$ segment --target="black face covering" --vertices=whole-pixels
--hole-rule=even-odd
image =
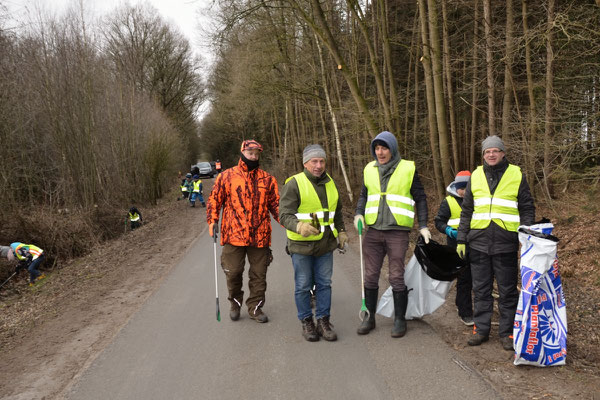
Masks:
[[[241,157],[242,161],[247,165],[249,171],[251,171],[259,167],[259,160],[250,160],[245,157],[243,153],[242,152]]]

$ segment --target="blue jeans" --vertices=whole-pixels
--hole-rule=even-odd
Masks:
[[[295,300],[297,308],[299,321],[312,316],[312,311],[310,303],[310,291],[313,285],[316,285],[316,319],[330,315],[331,299],[331,287],[333,267],[333,251],[319,257],[297,254],[291,254],[294,269],[295,287]]]
[[[28,267],[28,271],[30,275],[30,283],[34,283],[37,277],[41,276],[43,274],[39,271],[38,267],[44,260],[46,255],[42,254],[37,258],[30,263]]]

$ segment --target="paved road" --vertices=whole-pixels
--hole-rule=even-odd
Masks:
[[[366,336],[356,335],[360,305],[358,251],[350,251],[344,255],[335,255],[331,320],[339,337],[338,341],[309,343],[302,338],[293,298],[293,272],[290,258],[284,252],[285,232],[274,222],[273,251],[275,259],[268,272],[267,302],[264,309],[271,320],[266,324],[259,324],[249,319],[244,308],[239,322],[231,322],[228,317],[227,292],[223,274],[219,271],[219,291],[221,299],[222,322],[216,322],[215,315],[213,247],[212,240],[206,231],[158,290],[117,336],[114,341],[93,363],[66,395],[70,399],[304,399],[437,399],[500,398],[475,372],[422,321],[409,321],[407,337],[396,339],[390,337],[391,319],[379,317],[377,329]]]

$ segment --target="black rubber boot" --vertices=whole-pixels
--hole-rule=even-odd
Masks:
[[[370,289],[364,288],[365,292],[365,303],[368,310],[370,314],[369,318],[367,318],[361,322],[361,324],[357,330],[357,334],[362,335],[367,334],[376,327],[375,318],[376,309],[378,297],[378,288],[374,289]]]
[[[395,338],[402,337],[406,334],[407,328],[405,317],[408,301],[408,290],[406,289],[403,291],[392,291],[393,295],[394,305],[394,314],[395,312],[394,326],[391,332],[391,336]]]

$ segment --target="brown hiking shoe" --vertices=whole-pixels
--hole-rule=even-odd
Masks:
[[[337,334],[332,330],[333,325],[329,321],[329,316],[325,316],[317,319],[317,333],[324,339],[328,341],[337,341]]]
[[[302,326],[302,335],[305,339],[306,340],[310,342],[315,342],[319,340],[319,336],[316,329],[312,316],[311,316],[301,320]]]
[[[249,312],[250,318],[254,320],[259,323],[264,323],[268,322],[268,318],[266,314],[264,314],[260,308],[256,308],[255,310]]]

